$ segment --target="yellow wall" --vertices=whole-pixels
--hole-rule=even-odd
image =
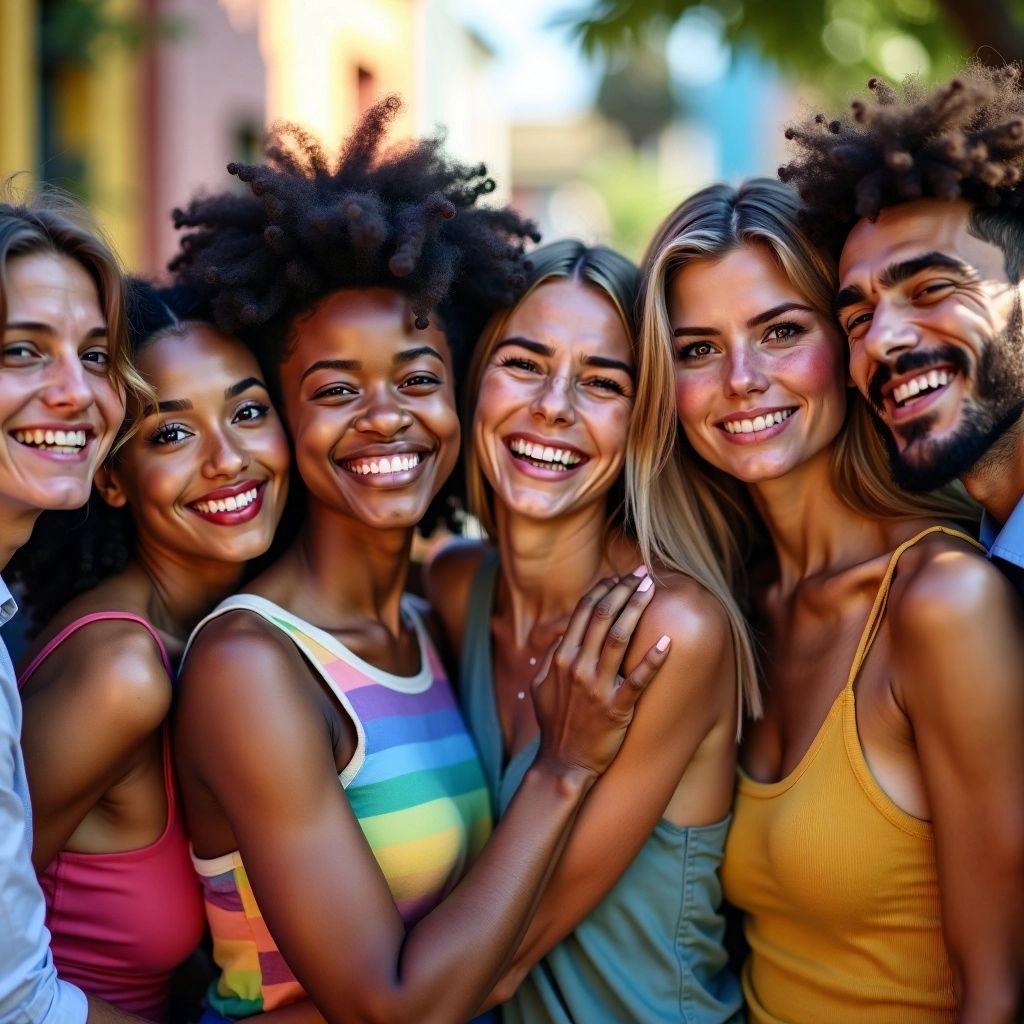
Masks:
[[[4,0],[0,5],[0,128],[0,176],[4,177],[18,171],[27,170],[35,172],[37,155],[36,112],[38,108],[36,55],[37,50],[36,34],[37,16],[35,0]]]

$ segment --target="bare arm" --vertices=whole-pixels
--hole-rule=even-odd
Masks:
[[[338,782],[333,740],[308,693],[308,671],[295,651],[243,618],[212,643],[202,634],[185,669],[182,750],[190,756],[228,818],[264,917],[283,955],[328,1021],[462,1021],[469,1017],[501,973],[517,943],[587,790],[617,752],[637,698],[664,656],[656,649],[621,687],[615,682],[625,645],[650,594],[632,595],[639,580],[634,578],[581,609],[534,696],[547,727],[541,753],[501,826],[464,880],[442,904],[406,933],[385,881]]]
[[[995,1024],[1018,1021],[1024,1006],[1024,620],[1018,598],[996,569],[973,554],[949,551],[915,574],[893,614],[898,694],[911,721],[933,820],[944,936],[958,988],[961,1024]]]
[[[88,1009],[87,1024],[147,1024],[142,1018],[113,1006],[103,1001],[90,996],[88,1000]]]
[[[37,872],[48,866],[95,804],[125,774],[137,749],[160,727],[170,707],[171,685],[152,638],[136,625],[120,622],[102,622],[85,626],[54,651],[43,667],[58,674],[47,686],[24,693],[22,742],[33,807],[33,862]]]
[[[492,1005],[509,999],[530,969],[599,904],[628,868],[664,813],[700,748],[716,763],[701,776],[704,792],[687,794],[686,819],[693,824],[709,824],[724,817],[730,805],[735,765],[736,689],[731,638],[727,622],[717,601],[688,580],[685,586],[673,593],[662,587],[636,630],[626,669],[664,632],[673,637],[669,656],[639,706],[619,756],[590,792],[509,970],[486,1003]]]

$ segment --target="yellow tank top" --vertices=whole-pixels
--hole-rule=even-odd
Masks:
[[[979,545],[961,532],[936,525],[900,545],[892,554],[864,629],[846,683],[805,755],[789,775],[775,783],[759,783],[740,772],[733,818],[721,872],[726,897],[745,912],[745,929],[751,951],[743,970],[742,981],[751,1024],[933,1024],[956,1020],[953,980],[941,931],[940,906],[932,826],[898,808],[878,784],[864,758],[857,731],[854,683],[881,624],[892,579],[901,554],[929,534],[940,532]]]

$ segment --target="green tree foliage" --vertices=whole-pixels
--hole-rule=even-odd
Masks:
[[[1024,0],[770,0],[590,0],[589,4],[565,9],[555,20],[570,31],[585,53],[609,58],[663,37],[678,20],[698,13],[720,19],[725,37],[734,44],[751,45],[803,80],[815,82],[827,92],[844,92],[876,73],[895,80],[914,70],[933,78],[949,75],[971,58],[990,63],[1024,59]]]

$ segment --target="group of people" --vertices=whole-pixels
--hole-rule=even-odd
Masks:
[[[184,235],[165,284],[121,278],[111,252],[70,208],[0,205],[0,416],[0,563],[36,633],[20,668],[0,664],[0,1024],[105,1024],[186,1019],[175,969],[209,936],[215,975],[203,998],[203,1024],[260,1016],[269,1024],[498,1020],[538,1024],[1014,1022],[1024,1009],[1024,89],[1013,67],[970,70],[948,86],[885,87],[835,121],[819,115],[788,130],[797,152],[777,179],[708,187],[687,199],[660,225],[639,268],[613,250],[565,239],[539,246],[532,223],[479,201],[494,187],[484,169],[450,161],[436,138],[385,149],[394,98],[367,113],[335,159],[298,127],[272,135],[262,164],[228,166],[244,187],[198,198],[174,215]],[[451,515],[453,485],[487,539],[451,541],[423,567],[419,597],[406,594],[415,529]],[[743,914],[743,939],[726,943],[726,902]],[[0,619],[17,610],[3,587]]]

